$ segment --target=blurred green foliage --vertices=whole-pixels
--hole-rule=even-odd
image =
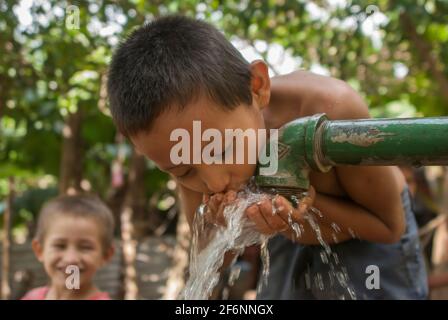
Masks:
[[[8,191],[6,178],[10,176],[16,177],[20,208],[34,214],[42,202],[35,200],[47,198],[52,194],[45,191],[57,186],[61,156],[62,132],[67,116],[82,107],[84,115],[82,130],[84,157],[84,178],[90,182],[92,190],[105,196],[110,186],[110,167],[118,152],[116,133],[108,112],[104,87],[108,65],[114,48],[133,28],[164,14],[179,13],[204,19],[216,25],[232,40],[238,39],[252,45],[260,41],[266,44],[256,49],[259,55],[269,61],[269,48],[273,45],[281,45],[289,55],[298,58],[300,68],[309,69],[317,65],[333,76],[347,81],[363,94],[371,107],[373,116],[431,116],[448,114],[448,23],[448,2],[443,0],[398,0],[360,1],[240,0],[191,0],[69,1],[22,1],[2,0],[0,4],[0,199],[4,199]],[[148,172],[144,180],[148,196],[165,188],[168,177],[148,162]],[[75,20],[71,9],[79,10],[79,29]]]

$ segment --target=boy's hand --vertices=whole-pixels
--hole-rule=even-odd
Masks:
[[[271,235],[280,232],[290,231],[291,227],[288,222],[291,218],[293,223],[303,221],[304,214],[313,204],[315,196],[315,191],[312,186],[308,191],[308,195],[301,199],[297,208],[294,208],[290,201],[280,195],[259,202],[248,207],[245,212],[248,218],[254,222],[256,228],[259,232],[267,235]],[[205,222],[217,225],[225,226],[226,222],[224,215],[224,207],[236,200],[236,191],[229,191],[225,193],[218,193],[211,196],[204,195],[203,202],[207,204],[208,209],[205,215]],[[276,209],[274,214],[273,208],[273,204]]]
[[[315,191],[313,187],[309,188],[308,195],[301,199],[297,208],[293,207],[290,201],[283,197],[278,195],[271,199],[267,199],[251,206],[246,209],[247,216],[255,223],[257,230],[261,233],[268,235],[272,235],[276,233],[290,231],[291,227],[288,221],[297,222],[303,221],[304,216],[307,211],[313,204],[315,196]],[[275,212],[273,209],[275,206]]]
[[[212,224],[217,225],[226,226],[226,221],[224,217],[224,208],[228,205],[235,201],[237,195],[236,191],[231,190],[225,193],[217,193],[211,196],[205,195],[203,197],[203,202],[207,205],[208,209],[205,214],[205,221]]]

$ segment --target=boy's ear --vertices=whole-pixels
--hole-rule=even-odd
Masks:
[[[35,255],[39,262],[43,262],[43,247],[41,243],[37,239],[33,239],[31,245],[32,243],[32,248]]]
[[[259,108],[262,109],[268,105],[270,98],[270,80],[269,75],[268,68],[266,64],[263,60],[255,60],[250,64],[251,72],[251,88],[253,99],[256,101]]]

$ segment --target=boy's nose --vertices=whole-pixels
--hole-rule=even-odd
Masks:
[[[202,176],[203,180],[207,186],[208,189],[213,193],[225,192],[229,184],[230,180],[230,179],[229,175],[224,174],[220,174],[216,171],[211,170],[209,171]]]
[[[206,183],[208,188],[212,193],[216,193],[225,192],[228,184],[221,181],[207,181]]]
[[[77,251],[73,249],[68,249],[64,254],[63,259],[65,264],[70,265],[74,264],[78,264],[80,260],[80,256]]]

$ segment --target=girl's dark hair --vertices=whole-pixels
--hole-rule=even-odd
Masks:
[[[200,95],[204,95],[224,108],[232,109],[241,104],[252,104],[252,97],[250,88],[251,74],[249,64],[232,44],[213,26],[202,21],[182,16],[167,16],[158,19],[135,30],[119,47],[112,58],[108,78],[108,92],[111,112],[118,129],[126,136],[149,130],[157,117],[166,109],[173,106],[181,109],[193,101]]]

